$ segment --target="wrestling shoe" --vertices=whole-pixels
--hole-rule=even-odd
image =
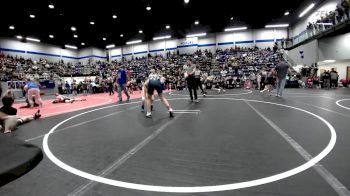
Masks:
[[[34,119],[39,119],[41,117],[40,110],[38,110],[34,115]]]

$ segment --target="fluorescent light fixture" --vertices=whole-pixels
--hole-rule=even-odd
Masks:
[[[91,21],[90,24],[93,25],[96,23],[93,21]]]
[[[54,38],[54,37],[51,33],[49,36],[51,39]]]
[[[152,10],[151,9],[151,6],[147,6],[146,9],[148,11]]]
[[[198,19],[196,22],[195,20],[195,25],[198,25],[199,23]]]
[[[289,24],[278,24],[274,25],[266,25],[265,28],[278,28],[289,27]]]
[[[30,18],[35,18],[35,16],[36,15],[32,14],[31,13]]]
[[[69,45],[65,45],[65,48],[73,49],[77,50],[75,49],[79,49],[75,46]]]
[[[196,37],[205,36],[208,34],[204,33],[200,33],[196,34],[192,34],[186,35],[187,38]]]
[[[83,42],[80,44],[83,46],[86,44]]]
[[[331,23],[317,23],[317,25],[331,26],[334,24]]]
[[[113,15],[112,18],[115,19],[117,18],[117,15]]]
[[[337,61],[335,60],[327,60],[323,61],[323,63],[335,63]]]
[[[169,35],[165,36],[154,37],[153,40],[160,40],[165,39],[169,39],[172,37]]]
[[[17,39],[22,39],[24,38],[20,35],[16,36]]]
[[[246,27],[236,27],[234,28],[227,28],[226,27],[225,32],[232,31],[236,31],[245,30],[248,28]]]
[[[120,33],[120,37],[123,37],[125,35],[121,34]]]
[[[286,16],[287,16],[291,13],[288,11],[287,11],[283,14]]]
[[[49,4],[48,6],[50,9],[54,9],[54,5],[53,4]]]
[[[184,0],[184,3],[188,4],[189,2],[189,0]]]
[[[166,25],[166,29],[170,29],[170,25]]]
[[[142,34],[144,32],[141,30],[139,30],[139,33]]]
[[[101,39],[104,41],[106,41],[106,38],[104,37]]]
[[[77,30],[76,27],[72,26],[71,29],[72,31],[76,31]]]
[[[116,46],[113,44],[109,45],[106,46],[107,49],[114,48]]]
[[[10,27],[9,25],[9,29],[14,30],[15,28],[12,24]]]
[[[302,17],[309,12],[315,5],[315,3],[310,4],[302,13],[301,11],[301,14],[299,16],[300,19]]]
[[[38,39],[33,38],[29,37],[26,38],[27,41],[40,42],[40,40]]]
[[[128,45],[139,43],[143,42],[141,41],[143,40],[137,40],[133,41],[126,42],[127,46]]]
[[[78,35],[74,34],[76,35],[73,35],[74,38],[78,38]]]

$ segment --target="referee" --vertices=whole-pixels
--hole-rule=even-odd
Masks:
[[[185,71],[186,71],[185,78],[187,75],[187,84],[190,95],[191,100],[193,103],[193,93],[194,95],[195,103],[199,103],[197,96],[197,83],[195,78],[195,74],[196,66],[191,60],[188,60],[187,63],[187,67]]]

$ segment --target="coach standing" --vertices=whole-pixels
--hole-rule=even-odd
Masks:
[[[127,73],[123,66],[120,66],[118,71],[117,74],[118,91],[119,103],[123,102],[122,101],[122,91],[124,91],[124,92],[127,97],[127,101],[131,100],[130,99],[130,97],[128,93],[126,88],[127,82]]]

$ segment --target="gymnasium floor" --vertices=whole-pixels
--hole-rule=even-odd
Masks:
[[[134,99],[127,103],[117,105],[115,95],[111,102],[103,105],[86,104],[80,111],[65,109],[68,113],[51,115],[20,127],[12,136],[44,148],[45,156],[43,161],[33,170],[19,179],[0,188],[0,195],[32,196],[77,195],[95,196],[104,195],[147,195],[151,196],[170,195],[216,195],[269,196],[273,195],[318,196],[349,195],[350,183],[350,122],[350,89],[331,90],[287,89],[283,98],[272,97],[253,91],[236,89],[228,91],[224,96],[212,92],[198,104],[190,103],[186,92],[171,92],[166,94],[176,112],[176,117],[171,120],[161,103],[156,101],[152,119],[146,119],[140,109],[140,99]],[[316,159],[323,159],[315,165]],[[89,180],[81,176],[87,177],[95,181]],[[103,96],[108,99],[108,95]]]

